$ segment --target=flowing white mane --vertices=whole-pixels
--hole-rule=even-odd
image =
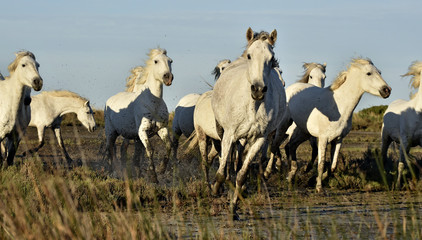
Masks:
[[[141,84],[141,85],[145,83],[148,77],[149,68],[154,64],[153,58],[158,55],[162,54],[167,55],[167,51],[164,49],[158,48],[156,49],[151,49],[148,55],[149,59],[145,61],[145,67],[141,66],[134,67],[131,71],[131,75],[126,79],[126,91],[128,92],[132,92],[136,85]]]
[[[409,67],[409,69],[407,73],[403,75],[402,76],[402,77],[411,76],[410,83],[411,87],[415,88],[415,89],[419,88],[420,84],[422,67],[422,61],[414,61]]]

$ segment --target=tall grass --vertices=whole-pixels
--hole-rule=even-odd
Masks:
[[[421,182],[414,177],[405,183],[404,191],[392,192],[388,190],[394,179],[379,168],[379,151],[368,147],[359,155],[352,151],[342,151],[337,171],[324,184],[326,191],[321,194],[314,193],[316,166],[310,173],[298,172],[294,191],[288,191],[284,172],[274,173],[269,181],[263,183],[257,175],[257,163],[253,163],[251,173],[248,178],[246,190],[239,206],[240,221],[231,221],[228,212],[228,186],[220,197],[211,196],[200,175],[195,176],[187,166],[198,160],[195,156],[171,163],[172,167],[166,174],[167,184],[154,185],[141,178],[114,178],[106,171],[90,169],[86,166],[69,169],[58,162],[50,163],[38,156],[29,156],[22,159],[21,163],[0,171],[0,239],[193,239],[365,239],[388,239],[392,238],[421,239],[422,221],[421,217],[422,207]],[[89,151],[88,141],[71,141],[69,145],[84,142],[83,146],[69,148]],[[89,143],[99,148],[102,140]],[[93,159],[84,159],[87,163]],[[310,156],[310,151],[303,155]]]

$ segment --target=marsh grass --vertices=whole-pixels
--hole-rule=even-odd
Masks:
[[[197,155],[180,155],[180,162],[172,162],[166,174],[160,176],[160,185],[151,184],[142,177],[128,177],[129,173],[118,177],[101,168],[101,146],[104,142],[103,130],[90,136],[72,119],[72,125],[63,127],[67,137],[75,137],[66,141],[71,156],[84,162],[84,166],[69,168],[61,159],[55,143],[44,146],[44,152],[31,156],[17,158],[17,164],[0,172],[0,239],[233,239],[421,239],[422,185],[418,175],[418,168],[408,172],[401,191],[390,191],[396,169],[389,172],[384,171],[379,154],[379,134],[352,132],[345,140],[337,170],[324,182],[325,192],[318,194],[314,192],[316,168],[305,174],[303,168],[310,157],[310,148],[308,143],[300,145],[298,153],[301,168],[297,175],[293,189],[289,190],[285,180],[287,165],[283,160],[282,171],[273,174],[267,182],[258,177],[259,170],[257,162],[252,164],[245,191],[239,205],[240,221],[233,221],[228,213],[230,191],[234,188],[228,183],[220,196],[212,196],[202,180]],[[160,141],[152,140],[157,150],[162,149]],[[31,138],[21,145],[34,144]],[[160,159],[162,154],[158,153],[156,158]],[[394,151],[390,151],[395,160]],[[417,163],[419,154],[415,154]]]

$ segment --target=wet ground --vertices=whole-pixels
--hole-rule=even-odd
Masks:
[[[287,191],[283,184],[273,184],[269,182],[267,192],[263,190],[260,200],[246,198],[242,203],[239,211],[240,221],[231,221],[228,214],[228,204],[225,197],[220,198],[222,209],[201,213],[194,207],[174,212],[174,206],[165,207],[159,218],[176,236],[184,238],[200,238],[204,236],[212,236],[216,238],[237,237],[242,238],[255,237],[282,239],[302,238],[315,239],[325,239],[329,237],[348,239],[358,239],[389,238],[393,236],[397,238],[417,238],[421,236],[421,230],[422,196],[417,191],[401,191],[397,192],[385,191],[374,192],[370,191],[366,192],[348,189],[339,190],[327,188],[323,194],[316,194],[313,187],[302,187],[292,191]],[[70,156],[76,161],[80,161],[91,168],[100,171],[104,170],[105,163],[103,157],[105,139],[102,127],[94,133],[90,133],[82,127],[64,126],[63,131],[63,138]],[[170,162],[166,173],[158,176],[161,185],[173,185],[176,180],[182,183],[201,178],[201,170],[196,154],[188,155],[179,150],[179,162]],[[379,133],[352,132],[345,140],[341,152],[343,161],[351,156],[358,158],[363,157],[365,150],[379,147]],[[38,153],[39,157],[45,161],[60,163],[64,159],[51,131],[46,131],[46,144]],[[31,127],[28,131],[28,138],[23,140],[18,151],[17,162],[30,160],[20,154],[26,149],[34,147],[37,143],[36,131]],[[156,150],[156,166],[163,157],[163,145],[157,137],[152,140]],[[305,159],[310,153],[309,144],[305,143],[299,149],[299,158]],[[137,173],[141,177],[145,177],[146,163],[140,163],[141,168]],[[110,174],[115,177],[124,177],[116,173]],[[129,155],[133,150],[133,146],[129,146]],[[119,138],[118,146],[123,141]],[[256,191],[255,187],[249,191]]]

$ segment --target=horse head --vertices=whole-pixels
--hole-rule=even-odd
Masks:
[[[258,33],[254,33],[250,27],[247,31],[246,36],[248,42],[248,46],[243,55],[242,55],[247,62],[248,67],[247,74],[247,80],[249,81],[251,92],[251,97],[255,100],[259,101],[264,99],[267,88],[265,80],[269,78],[272,70],[276,65],[276,61],[274,57],[273,47],[277,38],[277,32],[278,31],[274,30],[269,34],[265,32]]]
[[[325,81],[326,77],[325,73],[326,69],[326,63],[322,64],[316,63],[304,63],[303,66],[305,73],[303,79],[299,81],[302,82],[306,82],[314,85],[321,88],[325,86]]]
[[[171,63],[172,65],[173,60],[166,55],[168,53],[164,50],[160,49],[153,49],[152,51],[151,49],[150,57],[152,61],[154,78],[159,80],[163,82],[166,86],[170,86],[172,83],[174,77],[172,73]]]
[[[373,64],[371,60],[367,59],[354,59],[351,65],[352,68],[351,71],[355,71],[355,75],[356,73],[359,80],[360,78],[360,83],[361,87],[364,91],[376,96],[380,96],[384,98],[388,98],[391,93],[391,88],[385,81],[382,77],[380,72]]]
[[[212,72],[212,73],[215,77],[215,80],[217,80],[220,76],[222,72],[231,62],[229,59],[223,59],[225,60],[221,60],[217,65]]]
[[[17,77],[22,84],[32,88],[36,91],[40,91],[43,85],[43,80],[40,75],[38,71],[39,66],[38,62],[36,62],[34,54],[28,51],[25,51],[16,53],[16,59],[9,65],[8,69],[11,76],[13,75]]]
[[[89,103],[89,101],[85,101],[81,107],[77,112],[77,116],[78,120],[82,123],[84,127],[88,129],[89,132],[94,132],[96,129],[96,124],[94,116],[95,112],[92,109]]]

